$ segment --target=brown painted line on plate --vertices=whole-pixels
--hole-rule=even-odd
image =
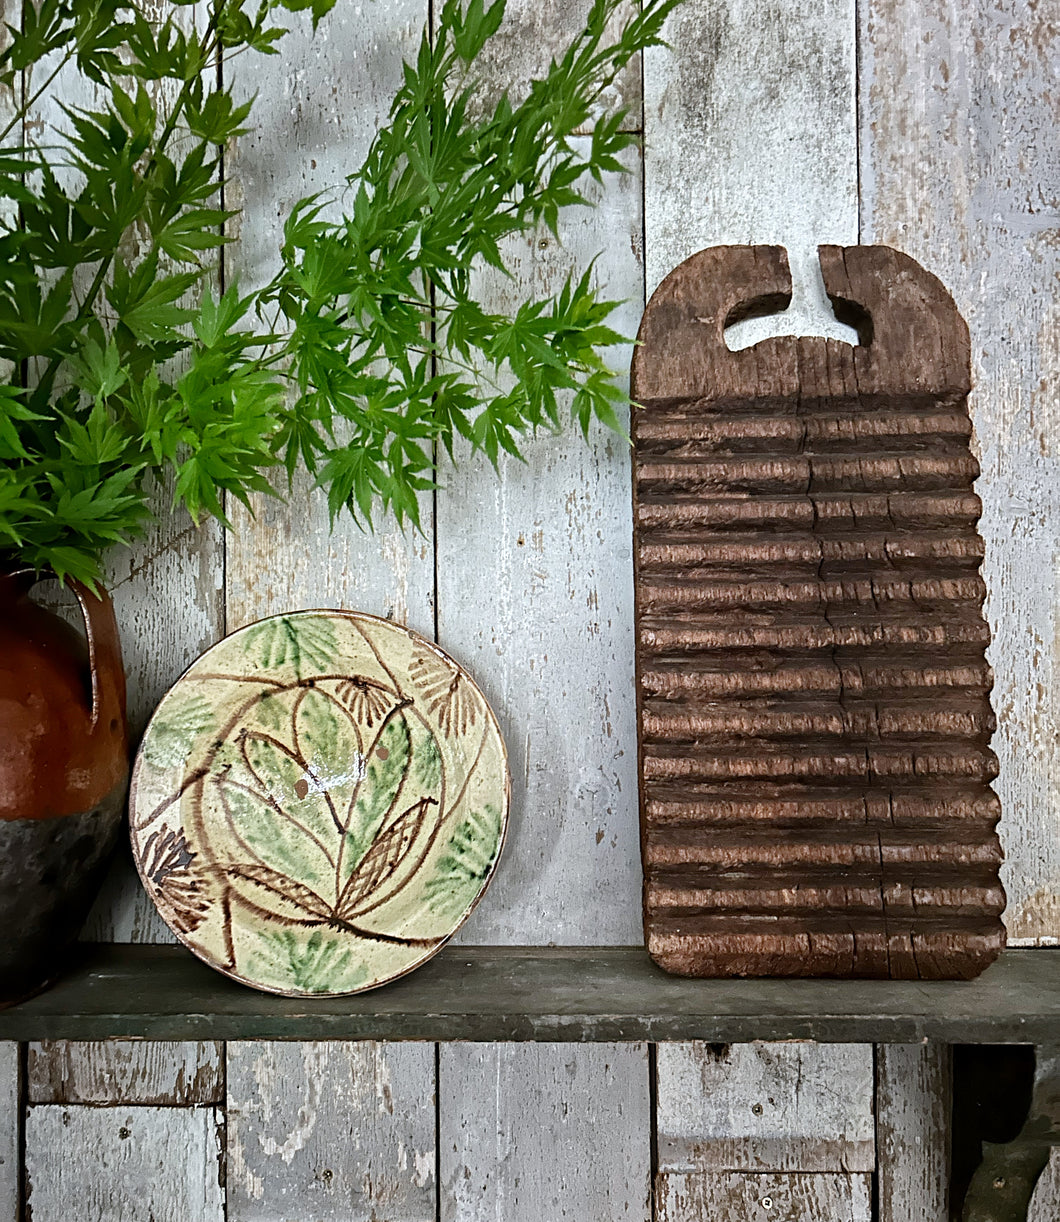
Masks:
[[[367,644],[378,663],[393,685],[396,692],[400,698],[407,698],[401,685],[394,674],[383,660],[382,656],[375,643],[357,617],[351,615],[348,620]],[[390,624],[395,631],[409,631],[398,625]]]
[[[353,789],[348,803],[344,822],[339,828],[341,837],[338,856],[335,863],[336,908],[341,901],[341,894],[350,881],[342,882],[342,866],[349,829],[362,785],[367,775],[367,762],[377,747],[383,732],[395,713],[401,712],[414,705],[411,699],[401,697],[399,693],[394,693],[398,698],[398,702],[383,718],[370,748],[363,753],[365,772],[357,781]],[[390,806],[395,804],[407,778],[409,769],[407,765]],[[385,830],[381,825],[377,833],[377,837]],[[363,741],[358,733],[358,741],[363,748]],[[370,845],[366,850],[365,856],[372,850]],[[412,749],[410,736],[410,763]]]
[[[258,675],[241,675],[216,672],[204,672],[200,673],[189,673],[177,680],[178,683],[185,679],[189,681],[201,681],[205,680],[218,681],[229,681],[239,683],[246,683],[265,684],[283,689],[289,686],[285,681],[271,679]]]
[[[449,821],[457,803],[446,809],[446,799],[448,784],[446,770],[443,763],[438,803],[439,816],[436,820],[418,860],[399,887],[377,899],[374,903],[359,910],[358,917],[362,918],[391,900],[414,879],[434,847],[443,825]],[[414,715],[433,738],[433,731],[428,721],[412,702],[406,707]],[[479,754],[465,778],[465,785],[479,759],[489,732],[490,725],[488,717],[484,724],[483,739]],[[383,834],[386,829],[381,826],[379,834]],[[394,826],[396,819],[389,826]]]
[[[155,807],[144,822],[135,824],[130,819],[130,830],[139,833],[144,831],[148,828],[167,810],[173,805],[180,802],[188,790],[194,785],[205,779],[208,775],[208,770],[204,767],[192,772],[182,783],[176,794],[171,795]],[[132,802],[130,798],[130,811],[132,808]]]
[[[424,795],[406,809],[375,837],[368,851],[347,880],[336,902],[335,913],[339,920],[351,920],[396,897],[416,878],[430,850],[430,844],[398,886],[394,887],[384,901],[362,908],[360,903],[374,891],[383,887],[398,873],[403,864],[403,859],[419,837],[419,832],[426,823],[430,807],[435,806],[441,814],[438,799]],[[394,859],[388,872],[383,873],[355,898],[348,912],[342,912],[349,902],[349,893],[368,865],[374,865],[370,858],[379,855],[380,845],[386,850],[387,838],[393,838],[396,832],[407,834],[401,824],[413,816],[413,828],[406,852]]]

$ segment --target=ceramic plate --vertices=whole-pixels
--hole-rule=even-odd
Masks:
[[[267,619],[237,632],[207,651],[166,694],[148,726],[134,766],[130,812],[133,852],[145,886],[171,930],[196,954],[226,975],[264,990],[287,995],[354,993],[377,986],[414,968],[437,951],[469,915],[494,870],[506,827],[509,787],[505,750],[496,720],[478,687],[443,651],[414,633],[374,616],[332,611],[309,611]]]

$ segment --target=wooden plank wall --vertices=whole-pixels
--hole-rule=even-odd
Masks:
[[[944,1222],[948,1056],[934,1047],[450,1045],[307,1044],[0,1045],[0,1219],[87,1219],[369,1219],[524,1222],[540,1219],[772,1222]],[[596,275],[625,305],[619,322],[632,333],[648,293],[678,260],[714,242],[780,241],[790,248],[797,298],[785,318],[741,324],[734,345],[791,329],[851,337],[826,311],[813,254],[817,242],[887,241],[919,258],[949,284],[972,328],[977,380],[973,400],[984,496],[1011,934],[1025,944],[1060,941],[1056,617],[1058,326],[1055,209],[1057,20],[1043,6],[998,0],[687,0],[668,27],[673,51],[658,50],[620,76],[611,91],[644,136],[644,152],[598,193],[599,208],[565,217],[561,244],[542,236],[515,250],[516,281],[483,283],[496,304],[557,287],[570,265],[602,251]],[[588,448],[572,437],[539,440],[525,464],[466,462],[423,507],[424,534],[407,536],[387,524],[370,536],[345,522],[329,537],[323,500],[301,485],[288,505],[260,503],[228,538],[173,517],[133,553],[114,558],[111,578],[125,632],[136,728],[181,668],[215,638],[262,615],[311,606],[345,606],[389,616],[437,639],[476,674],[502,719],[515,779],[512,831],[496,881],[460,938],[487,943],[626,943],[639,940],[629,461],[622,444],[598,432]],[[239,237],[216,276],[250,285],[266,276],[287,207],[357,165],[431,9],[430,0],[340,0],[314,40],[299,18],[279,58],[256,62],[239,87],[257,90],[259,132],[228,152],[229,200],[246,206]],[[587,0],[513,0],[488,75],[492,89],[519,86],[571,32]],[[93,937],[150,942],[167,936],[125,865],[118,869],[88,928]],[[1038,1191],[1037,1222],[1060,1215],[1060,1174]]]
[[[658,1054],[656,1130],[657,1134],[656,1216],[662,1222],[690,1222],[705,1218],[781,1217],[834,1219],[838,1222],[872,1222],[871,1183],[876,1160],[873,1108],[872,1046],[802,1043],[719,1046],[687,1043],[660,1046]]]
[[[1060,761],[1057,683],[1060,672],[1056,541],[1060,527],[1060,298],[1057,293],[1060,262],[1056,215],[1060,149],[1055,133],[1060,96],[1056,66],[1060,52],[1060,22],[1054,6],[1035,7],[1018,0],[873,0],[861,8],[859,43],[864,65],[860,118],[861,241],[895,244],[923,262],[945,281],[971,328],[973,372],[972,412],[982,470],[977,486],[984,503],[986,610],[992,629],[999,780],[1010,937],[1016,943],[1055,945],[1060,937],[1060,837],[1057,820]]]

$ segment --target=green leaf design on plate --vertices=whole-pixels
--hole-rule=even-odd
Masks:
[[[271,671],[281,667],[291,666],[300,679],[331,670],[338,651],[335,627],[330,619],[319,616],[278,616],[263,621],[246,630],[243,640],[244,654],[253,665]]]
[[[210,781],[216,800],[210,804],[227,822],[228,858],[217,863],[242,898],[287,920],[308,921],[339,913],[346,917],[357,908],[375,905],[374,887],[388,885],[395,894],[415,872],[433,823],[439,815],[441,760],[433,732],[395,706],[379,726],[365,758],[357,748],[362,736],[345,709],[329,691],[295,685],[268,697],[271,718],[284,709],[286,723],[274,733],[246,727],[214,753]]]
[[[255,721],[260,728],[274,732],[283,730],[290,720],[290,706],[286,691],[281,689],[274,692],[264,692],[255,707]]]
[[[424,887],[430,911],[442,916],[459,917],[476,898],[496,859],[499,850],[502,821],[499,808],[488,804],[481,812],[471,812],[460,824],[452,836],[435,872]]]
[[[339,901],[337,916],[342,920],[352,920],[391,899],[414,877],[416,864],[423,859],[417,856],[418,847],[423,845],[422,832],[437,818],[438,804],[434,798],[423,797],[388,823],[386,829],[377,835],[358,867],[351,875]],[[414,865],[411,874],[407,869],[410,862]]]
[[[373,743],[364,762],[364,776],[358,787],[349,813],[338,888],[340,892],[371,846],[400,792],[409,769],[412,753],[411,733],[405,714],[397,710],[387,719]]]
[[[270,870],[283,874],[325,896],[334,891],[335,860],[327,841],[315,835],[311,827],[320,823],[319,798],[314,819],[307,818],[309,803],[287,810],[275,797],[254,784],[246,782],[234,768],[214,778],[213,782],[229,824],[230,831],[240,848],[232,850],[237,853],[245,851]]]
[[[145,737],[143,748],[144,756],[152,766],[161,769],[176,768],[187,761],[198,739],[215,726],[215,717],[211,707],[201,693],[197,692],[182,700],[171,697],[163,702],[151,723],[150,730]]]
[[[312,835],[320,839],[332,857],[338,848],[338,821],[333,813],[326,787],[326,780],[311,760],[304,760],[288,742],[294,736],[289,733],[287,742],[265,734],[249,733],[243,738],[241,758],[228,776],[232,780],[240,780],[263,795],[273,800]]]
[[[433,734],[425,737],[415,754],[412,778],[415,788],[428,792],[435,792],[440,784],[442,773],[442,756],[437,742]]]
[[[365,965],[354,965],[352,948],[341,940],[316,929],[307,938],[287,929],[260,933],[248,964],[248,974],[258,978],[266,978],[278,985],[309,992],[347,991],[355,989],[368,980],[369,973]]]
[[[291,741],[300,758],[306,761],[308,770],[300,788],[320,789],[328,804],[336,831],[345,826],[347,814],[354,791],[364,775],[361,731],[340,702],[326,690],[315,687],[300,692],[295,703],[288,733]]]

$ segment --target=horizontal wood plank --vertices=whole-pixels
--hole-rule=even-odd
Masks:
[[[410,976],[359,996],[331,998],[284,998],[257,992],[219,976],[180,947],[93,947],[64,980],[36,998],[0,1012],[0,1039],[355,1039],[587,1041],[803,1039],[825,1042],[1049,1042],[1060,1024],[1060,953],[1048,950],[1007,952],[975,982],[934,982],[929,989],[915,982],[740,980],[691,980],[665,975],[639,947],[449,947]]]
[[[720,1172],[711,1174],[664,1173],[658,1177],[656,1188],[656,1222],[823,1222],[872,1222],[871,1176],[867,1174],[758,1174],[747,1172]]]
[[[30,1043],[27,1058],[27,1096],[29,1103],[55,1103],[121,1106],[140,1105],[165,1105],[178,1106],[222,1101],[223,1047],[217,1042],[111,1041],[90,1042],[48,1041]]]

